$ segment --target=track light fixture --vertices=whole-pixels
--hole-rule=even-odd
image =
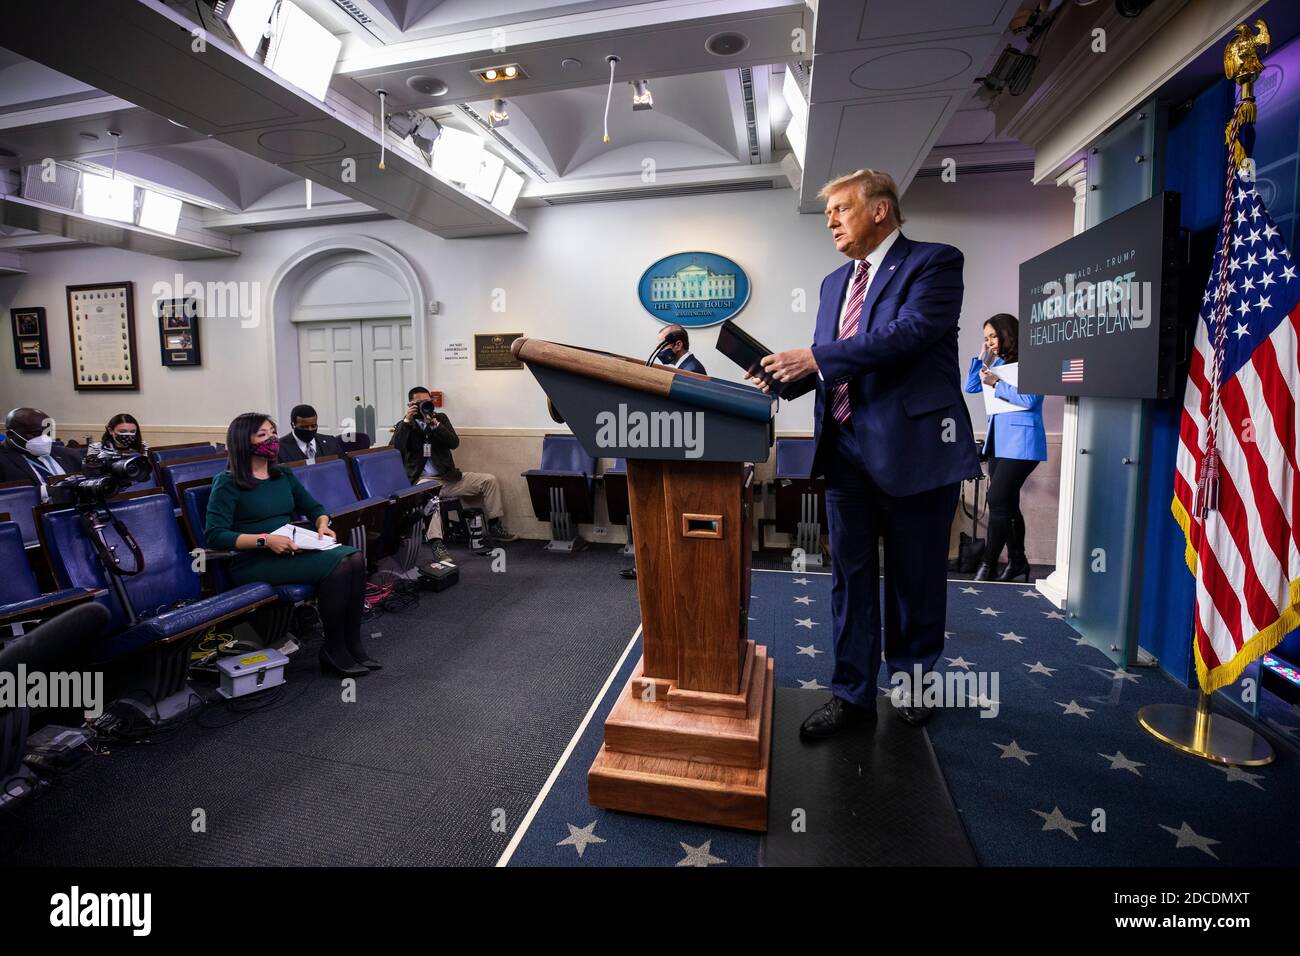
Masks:
[[[431,164],[434,145],[441,133],[442,128],[435,120],[415,110],[402,113],[393,113],[386,118],[386,129],[400,139],[409,138],[423,155],[426,161]]]
[[[633,92],[632,107],[634,111],[647,110],[653,110],[653,98],[647,81],[643,80],[637,80],[630,83],[633,88]]]
[[[495,129],[508,125],[509,121],[509,116],[506,105],[506,101],[502,98],[496,98],[493,102],[493,106],[488,115],[488,121],[490,128]]]

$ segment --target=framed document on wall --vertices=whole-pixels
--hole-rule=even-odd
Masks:
[[[155,308],[159,324],[159,337],[161,352],[161,362],[163,366],[197,366],[201,364],[200,354],[198,300],[196,296],[183,299],[166,299],[157,301]]]
[[[19,370],[49,370],[48,340],[45,309],[40,307],[10,309],[16,365]]]
[[[133,282],[67,286],[68,307],[74,387],[79,390],[137,390],[138,386],[134,321],[134,299]]]

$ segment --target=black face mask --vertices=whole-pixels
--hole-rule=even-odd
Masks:
[[[666,346],[656,354],[661,363],[668,365],[673,364],[677,357],[671,346]]]
[[[309,443],[315,439],[317,435],[317,429],[306,429],[295,427],[293,431],[296,437],[305,444]]]
[[[113,433],[112,438],[113,442],[118,448],[125,449],[136,447],[138,444],[138,433]]]

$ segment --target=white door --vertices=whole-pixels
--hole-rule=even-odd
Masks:
[[[298,327],[302,389],[301,401],[317,408],[321,430],[334,435],[348,430],[366,432],[378,445],[387,442],[387,429],[404,415],[407,390],[414,384],[414,353],[410,319],[381,319],[347,322],[300,323]]]
[[[381,435],[386,442],[386,430],[404,416],[407,403],[406,396],[410,388],[418,384],[415,380],[415,368],[412,325],[408,319],[368,320],[361,323],[367,404],[373,407],[373,420],[367,422],[370,434],[379,444]]]
[[[330,434],[337,434],[344,429],[344,421],[355,418],[355,409],[364,395],[364,365],[360,324],[355,322],[303,323],[298,326],[302,396],[291,404],[305,403],[314,406],[318,413],[320,430]],[[281,430],[287,432],[289,423],[281,423]]]

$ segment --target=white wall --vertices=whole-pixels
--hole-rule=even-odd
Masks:
[[[238,412],[256,408],[282,413],[298,400],[296,355],[275,356],[267,322],[245,329],[238,320],[207,318],[202,331],[202,369],[164,369],[159,362],[157,323],[151,316],[154,282],[183,280],[255,282],[259,305],[275,270],[296,251],[326,235],[359,232],[401,249],[424,280],[426,296],[441,303],[440,315],[428,317],[428,386],[446,392],[448,412],[460,427],[550,427],[541,390],[527,371],[474,372],[473,363],[444,363],[442,344],[486,332],[515,332],[638,356],[648,354],[660,324],[637,303],[636,284],[646,266],[669,253],[698,249],[727,255],[749,271],[754,293],[738,321],[757,338],[778,349],[809,344],[821,277],[841,264],[820,216],[798,216],[790,190],[564,206],[520,211],[531,230],[529,236],[442,240],[397,221],[265,232],[239,237],[240,258],[180,264],[118,250],[96,249],[28,254],[29,275],[0,281],[0,308],[45,306],[50,328],[51,372],[19,372],[7,358],[0,362],[0,405],[32,404],[69,423],[102,421],[115,411],[130,411],[145,423],[223,426]],[[905,232],[914,239],[950,242],[966,253],[966,295],[961,334],[964,354],[976,354],[983,318],[1017,308],[1017,264],[1071,235],[1072,195],[1065,189],[1031,186],[1023,173],[960,177],[950,185],[933,178],[917,180],[904,198]],[[72,391],[64,285],[125,279],[135,281],[140,392],[78,393]],[[692,347],[712,373],[739,379],[739,371],[712,348],[713,329],[692,336]],[[778,430],[811,430],[812,397],[781,407]],[[272,409],[271,368],[279,368],[282,408]],[[1059,400],[1049,404],[1048,429],[1059,428]],[[807,312],[791,310],[798,289],[807,296]],[[982,429],[983,413],[971,402],[976,429]]]

